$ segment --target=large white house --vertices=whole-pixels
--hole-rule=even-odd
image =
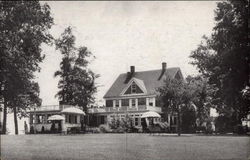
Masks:
[[[92,124],[97,126],[101,124],[106,124],[110,122],[114,116],[118,117],[122,119],[128,114],[133,120],[134,126],[141,126],[141,118],[142,114],[148,111],[153,111],[162,114],[162,107],[157,99],[157,95],[159,94],[157,90],[164,85],[164,81],[167,76],[169,77],[183,80],[183,76],[179,67],[173,68],[167,68],[167,64],[163,61],[161,69],[136,72],[134,65],[130,67],[130,72],[120,74],[118,77],[104,96],[105,101],[106,105],[102,108],[95,108],[89,109],[89,113],[92,114],[91,118]],[[176,116],[170,113],[165,119],[170,124],[172,128],[176,128]]]

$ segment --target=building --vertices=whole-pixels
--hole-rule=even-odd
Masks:
[[[49,105],[47,106],[43,106],[34,108],[34,109],[29,111],[30,118],[30,131],[35,133],[46,132],[50,132],[54,130],[53,132],[57,132],[70,131],[71,129],[80,128],[82,124],[83,116],[85,113],[77,107],[69,105]]]
[[[104,96],[105,102],[106,103],[105,107],[99,108],[95,108],[89,109],[89,113],[93,116],[90,116],[93,123],[92,124],[93,126],[97,126],[101,124],[107,124],[111,122],[112,118],[117,117],[121,119],[128,115],[132,117],[134,126],[141,127],[141,118],[142,114],[148,111],[153,111],[162,114],[162,109],[158,100],[157,99],[158,94],[157,89],[164,85],[164,80],[167,76],[173,78],[184,80],[180,68],[167,68],[167,64],[163,61],[161,69],[155,70],[144,71],[136,72],[134,66],[130,66],[130,72],[121,74],[118,77]],[[169,114],[164,121],[168,121],[172,127],[176,129],[176,115]]]

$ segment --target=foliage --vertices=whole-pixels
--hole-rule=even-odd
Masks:
[[[0,1],[0,48],[1,52],[0,61],[0,86],[1,90],[0,95],[1,101],[4,102],[4,128],[6,128],[6,115],[7,107],[12,108],[15,113],[15,127],[17,130],[17,125],[16,112],[20,112],[20,116],[24,116],[26,110],[34,104],[38,105],[41,103],[38,95],[39,91],[39,85],[33,81],[35,77],[33,72],[40,71],[39,63],[46,57],[41,52],[41,44],[44,43],[51,44],[52,38],[48,31],[51,27],[53,23],[53,19],[50,14],[50,7],[46,4],[42,5],[37,1]]]
[[[210,114],[210,108],[214,108],[216,106],[213,106],[212,101],[212,96],[215,92],[216,90],[217,89],[212,86],[208,84],[207,80],[204,76],[200,75],[196,75],[198,76],[187,76],[186,80],[190,90],[190,92],[192,95],[192,104],[195,108],[196,112],[196,118],[197,126],[201,126],[209,120]]]
[[[60,50],[60,51],[63,56],[62,61],[60,64],[60,70],[56,71],[54,76],[56,77],[59,76],[60,78],[58,85],[59,91],[56,95],[62,103],[66,104],[77,105],[83,108],[84,111],[87,111],[87,105],[94,102],[94,94],[97,90],[97,87],[95,85],[95,79],[99,77],[99,75],[97,75],[88,68],[89,60],[87,59],[93,57],[91,51],[90,53],[86,47],[75,47],[75,37],[72,32],[72,28],[68,26],[62,34],[60,38],[56,40],[56,49]]]
[[[121,133],[126,132],[131,132],[135,131],[135,126],[133,124],[133,118],[131,116],[127,115],[126,114],[125,118],[120,119],[118,116],[114,116],[111,120],[111,122],[109,124],[110,128],[114,131],[111,132]]]
[[[185,107],[181,108],[181,114],[182,112],[181,121],[182,123],[181,124],[182,132],[185,133],[193,133],[195,131],[196,125],[196,115],[195,108],[191,107],[193,106],[187,106],[189,107]]]
[[[163,111],[167,113],[177,113],[177,123],[178,135],[180,135],[181,130],[180,125],[181,117],[181,111],[183,107],[186,107],[191,104],[190,103],[192,98],[192,93],[188,85],[182,80],[169,77],[166,77],[164,86],[160,88],[158,88],[158,91],[160,95],[159,97],[160,97],[163,104]]]
[[[203,40],[196,50],[193,51],[190,56],[193,59],[192,64],[197,66],[200,72],[208,79],[208,83],[216,89],[212,97],[212,104],[222,116],[231,117],[232,125],[234,124],[241,123],[242,118],[246,117],[249,112],[249,98],[245,98],[242,91],[250,86],[249,84],[250,72],[250,53],[248,39],[248,14],[249,0],[243,0],[241,1],[227,1],[219,2],[215,11],[215,18],[216,24],[210,37],[203,36]]]
[[[163,112],[168,114],[171,113],[175,113],[179,114],[177,120],[179,124],[182,128],[183,132],[193,132],[196,127],[200,127],[205,124],[209,121],[210,107],[214,107],[211,102],[212,97],[210,96],[215,93],[215,89],[207,83],[207,79],[200,75],[196,76],[187,76],[186,81],[171,78],[167,78],[164,86],[158,89],[160,96],[159,96],[162,102],[163,108]]]
[[[192,95],[193,94],[189,92],[187,84],[182,81],[184,80],[175,79],[168,77],[167,77],[165,81],[165,85],[162,87],[157,89],[160,94],[160,97],[163,103],[163,108],[165,108],[171,112],[175,112],[179,111],[179,107],[184,104],[184,105],[189,103]]]
[[[111,133],[112,131],[108,125],[105,125],[103,124],[99,126],[99,129],[101,133]]]
[[[231,132],[233,130],[232,119],[229,117],[225,115],[220,115],[220,116],[216,118],[215,122],[216,132],[222,133]]]

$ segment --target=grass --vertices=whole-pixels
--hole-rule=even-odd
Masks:
[[[87,134],[83,135],[21,135],[17,136],[11,135],[1,135],[1,160],[79,160],[104,160],[108,159],[119,160],[237,160],[246,160],[249,155],[250,146],[249,137],[221,136],[191,136],[193,135],[179,137],[175,136],[160,136],[156,135],[154,136],[147,134]]]

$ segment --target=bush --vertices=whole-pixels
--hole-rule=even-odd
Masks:
[[[247,132],[247,128],[241,125],[242,124],[237,124],[239,125],[234,126],[233,132],[237,134],[246,134]]]
[[[208,121],[206,125],[206,129],[205,133],[208,134],[212,134],[213,132],[212,126],[212,122]]]
[[[45,129],[44,126],[42,126],[41,133],[45,133]]]
[[[81,128],[79,127],[71,127],[69,132],[72,133],[80,133],[81,132]]]
[[[196,128],[196,132],[199,133],[205,133],[206,131],[206,127],[204,126],[197,126]]]
[[[32,125],[30,128],[30,134],[34,134],[34,127]]]
[[[50,131],[52,132],[50,133],[55,133],[56,132],[55,123],[52,123]]]
[[[231,118],[226,116],[220,115],[220,116],[216,118],[215,123],[216,128],[216,132],[222,133],[226,133],[234,131],[233,130]]]
[[[101,133],[109,133],[113,131],[108,127],[110,126],[104,125],[103,124],[99,126],[99,129]]]
[[[123,127],[119,127],[119,128],[113,130],[113,133],[125,133],[125,129]]]

